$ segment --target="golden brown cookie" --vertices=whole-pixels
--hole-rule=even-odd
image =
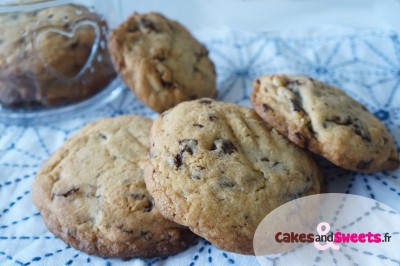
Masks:
[[[320,183],[321,173],[317,165],[309,153],[299,148],[266,124],[253,110],[233,104],[219,102],[206,98],[179,104],[156,119],[151,129],[150,142],[150,162],[145,175],[146,184],[161,214],[173,221],[189,227],[192,231],[208,240],[221,249],[244,254],[253,254],[253,236],[258,225],[265,216],[277,207],[296,198],[320,192]]]
[[[334,87],[308,77],[287,75],[273,75],[259,77],[254,83],[254,90],[251,96],[251,101],[256,111],[263,119],[296,144],[321,155],[338,166],[351,170],[365,172],[372,172],[396,169],[399,165],[398,153],[392,137],[383,124],[362,105],[353,99],[344,92]]]
[[[135,13],[111,33],[109,44],[111,56],[118,73],[134,93],[147,105],[156,112],[162,112],[184,101],[205,97],[216,97],[216,80],[214,66],[209,58],[207,49],[201,44],[179,23],[168,19],[160,14],[156,13],[139,14]]]
[[[138,116],[123,116],[116,118],[107,118],[88,125],[67,141],[41,168],[35,180],[32,191],[34,203],[39,209],[45,223],[50,231],[70,245],[91,254],[110,257],[150,257],[172,255],[185,249],[197,238],[187,228],[164,219],[154,206],[143,179],[143,167],[148,159],[148,137],[152,121],[146,118]]]
[[[114,79],[116,75],[109,57],[106,45],[107,24],[96,14],[90,11],[84,6],[68,4],[30,11],[22,12],[0,13],[0,104],[13,107],[52,106],[65,104],[82,100],[94,94],[105,87]]]

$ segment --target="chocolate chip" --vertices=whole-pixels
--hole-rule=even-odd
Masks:
[[[307,127],[313,138],[317,138],[318,137],[318,133],[314,131],[314,129],[311,123],[311,121],[307,126]]]
[[[32,11],[27,14],[30,16],[35,17],[38,13],[40,11],[36,10],[34,11]]]
[[[177,170],[181,165],[182,167],[182,155],[183,154],[179,153],[174,157],[174,164],[176,167]]]
[[[223,148],[224,153],[231,154],[236,151],[236,148],[235,147],[231,142],[227,141],[223,141],[222,146],[222,150]]]
[[[146,212],[150,212],[153,208],[153,204],[151,201],[144,207],[143,211]]]
[[[269,159],[265,157],[264,157],[260,159],[260,161],[267,162],[269,162]]]
[[[357,119],[356,118],[353,125],[355,134],[356,134],[362,138],[364,140],[368,142],[371,142],[371,138],[369,132],[363,128],[363,125],[361,121]]]
[[[177,170],[181,165],[182,167],[183,158],[183,154],[186,152],[190,154],[191,155],[193,155],[193,149],[198,145],[198,141],[194,139],[186,139],[182,140],[179,140],[178,142],[181,150],[180,151],[174,158],[174,164],[176,167]]]
[[[231,154],[235,152],[236,151],[236,147],[228,140],[224,139],[217,139],[212,145],[210,149],[211,151],[219,149],[223,151],[224,154]]]
[[[389,138],[383,137],[383,143],[386,144],[387,144],[389,140],[387,139]]]
[[[371,164],[372,163],[372,159],[368,161],[361,161],[357,164],[356,168],[360,170],[364,170],[368,168]]]
[[[236,183],[232,181],[228,180],[225,178],[224,178],[219,182],[219,186],[222,188],[232,188],[236,186]]]
[[[149,199],[152,204],[155,205],[154,200],[155,199],[151,196],[149,196]]]
[[[130,195],[132,196],[134,200],[141,200],[145,198],[146,196],[144,194],[134,193]]]
[[[194,127],[203,128],[204,126],[200,124],[194,123],[196,124],[193,124]]]
[[[298,112],[304,112],[304,111],[301,105],[298,101],[294,99],[290,99],[291,104],[293,109],[293,111]]]
[[[107,136],[102,133],[100,133],[99,132],[98,137],[104,140],[107,140]]]
[[[198,101],[200,104],[204,104],[208,105],[212,103],[212,101],[210,100],[200,100]]]
[[[355,134],[356,134],[362,138],[364,140],[368,142],[371,142],[371,139],[368,133],[362,129],[357,127],[354,130]]]
[[[273,109],[268,105],[264,103],[262,104],[263,108],[263,111],[266,112],[270,110],[273,111]]]
[[[198,141],[195,139],[183,139],[178,141],[179,144],[181,149],[180,153],[183,154],[184,152],[188,152],[191,155],[193,155],[193,151],[194,147],[198,145]]]
[[[79,39],[77,39],[77,40],[70,44],[69,47],[73,50],[75,50],[79,45]]]
[[[23,45],[25,43],[26,39],[25,37],[23,37],[19,38],[16,42],[16,45]]]
[[[301,146],[306,147],[308,147],[308,141],[306,137],[301,133],[300,132],[296,132],[294,133],[296,138],[297,138],[297,142],[295,143],[297,143]]]
[[[193,174],[192,177],[194,179],[200,180],[200,175],[197,174]]]
[[[257,79],[255,80],[256,84],[260,85],[261,83],[259,79]]]
[[[160,52],[158,53],[153,53],[152,55],[152,59],[153,59],[157,60],[161,62],[165,60],[166,59],[165,57],[165,53]]]
[[[198,53],[195,53],[196,61],[198,62],[200,61],[202,57],[204,57],[208,55],[208,51],[206,50],[204,51],[202,51]]]
[[[209,115],[209,119],[210,121],[214,121],[218,119],[215,115]]]
[[[341,117],[337,116],[332,116],[334,117],[325,120],[325,121],[335,123],[335,124],[347,126],[352,124],[353,123],[353,119],[350,117],[345,118],[347,119],[342,120]]]
[[[205,167],[201,166],[197,165],[199,166],[196,166],[196,170],[201,171],[205,169]]]
[[[156,27],[153,22],[145,18],[141,18],[140,23],[141,26],[146,28],[150,30],[155,32],[159,32],[159,31]]]
[[[297,199],[303,197],[304,196],[303,193],[296,193],[293,195],[293,199]]]
[[[55,16],[53,14],[49,14],[51,15],[47,15],[49,16],[46,18],[51,19]]]
[[[135,24],[130,24],[132,25],[128,25],[127,30],[129,32],[134,32],[138,31],[137,25]]]
[[[177,238],[175,233],[173,232],[175,231],[170,230],[172,231],[168,231],[167,233],[168,237],[168,241],[172,241],[170,240],[175,239]]]
[[[162,79],[160,79],[161,84],[164,88],[169,89],[173,86],[173,83],[171,82],[165,81]]]
[[[58,196],[68,197],[77,192],[81,189],[77,188],[73,188],[75,189],[72,189],[63,194],[59,194]]]
[[[299,86],[301,84],[299,80],[294,80],[287,83],[289,84],[287,85],[292,86]]]

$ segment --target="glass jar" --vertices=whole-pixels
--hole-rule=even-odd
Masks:
[[[74,1],[58,0],[47,1],[33,0],[0,1],[0,120],[10,123],[23,123],[38,122],[44,118],[55,117],[68,112],[76,112],[105,102],[116,96],[120,84],[109,56],[107,48],[108,30],[120,23],[119,8],[119,1],[95,0]]]

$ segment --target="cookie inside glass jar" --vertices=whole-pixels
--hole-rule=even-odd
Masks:
[[[106,22],[101,16],[85,6],[73,4],[66,4],[47,7],[23,9],[16,11],[4,12],[0,13],[0,22],[2,26],[0,30],[0,104],[7,107],[30,109],[40,107],[53,107],[80,101],[95,94],[107,86],[116,76],[108,54],[106,43],[108,28]],[[20,5],[33,1],[13,1]]]

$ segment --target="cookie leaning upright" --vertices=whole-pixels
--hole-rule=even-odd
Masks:
[[[156,13],[139,14],[135,13],[117,28],[111,32],[109,43],[110,53],[116,69],[124,81],[136,95],[140,99],[154,111],[162,112],[184,101],[205,97],[216,97],[216,80],[214,66],[209,58],[207,49],[201,44],[179,23],[168,19],[160,14]]]
[[[148,137],[152,121],[146,118],[138,116],[122,116],[117,118],[107,118],[88,125],[67,141],[41,168],[35,180],[32,191],[33,201],[40,211],[44,221],[50,231],[70,245],[91,254],[110,257],[131,257],[136,256],[145,257],[164,256],[174,254],[187,248],[196,237],[187,228],[164,219],[154,206],[143,179],[143,167],[148,159]]]
[[[256,111],[263,119],[296,144],[321,155],[338,166],[351,170],[366,172],[371,172],[396,169],[399,165],[398,153],[392,137],[383,124],[362,105],[337,88],[307,77],[286,75],[272,75],[258,78],[254,83],[254,90],[251,96],[251,101]]]
[[[182,103],[158,117],[152,126],[150,138],[150,163],[145,174],[146,185],[158,209],[166,218],[189,227],[192,231],[210,241],[221,249],[244,254],[253,254],[253,236],[258,225],[267,214],[282,204],[298,197],[319,193],[320,187],[321,172],[310,154],[293,144],[265,123],[253,110],[236,105],[214,101],[209,98]]]

